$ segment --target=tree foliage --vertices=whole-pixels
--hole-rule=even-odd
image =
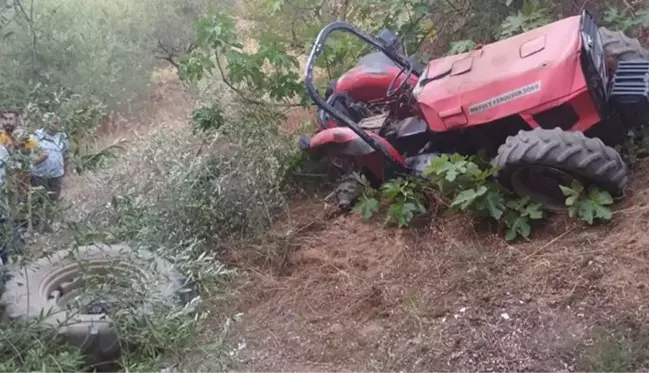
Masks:
[[[194,40],[193,21],[205,8],[206,0],[193,0],[185,2],[144,0],[140,1],[68,0],[51,1],[43,0],[4,0],[0,7],[0,36],[3,44],[0,59],[0,105],[23,106],[36,86],[40,84],[40,90],[53,91],[66,90],[84,97],[93,96],[108,106],[125,108],[136,93],[142,93],[148,84],[152,68],[158,63],[158,58],[168,57],[160,48],[170,51],[176,60]]]

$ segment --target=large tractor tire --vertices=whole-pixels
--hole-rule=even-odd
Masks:
[[[126,246],[97,244],[78,248],[73,258],[65,251],[36,261],[27,267],[14,269],[2,295],[1,302],[5,307],[5,315],[10,319],[36,319],[45,316],[43,322],[50,325],[57,330],[58,335],[71,345],[78,348],[86,355],[88,364],[97,368],[103,369],[114,365],[121,355],[120,339],[114,323],[107,314],[106,299],[96,299],[97,295],[85,294],[80,283],[88,277],[81,277],[86,273],[101,281],[112,276],[128,283],[127,287],[120,289],[126,291],[128,300],[134,302],[135,312],[141,315],[151,311],[163,304],[186,302],[189,291],[185,287],[185,280],[168,261],[148,251],[142,250],[133,250]],[[83,298],[92,297],[81,309],[75,299],[79,297]],[[105,296],[114,300],[118,297],[109,290]],[[124,307],[122,302],[118,307]]]
[[[570,186],[573,179],[587,185],[596,185],[608,191],[615,197],[622,197],[628,181],[627,167],[617,150],[605,145],[599,138],[589,138],[580,132],[564,131],[559,128],[551,129],[536,128],[530,131],[521,131],[516,135],[508,137],[505,144],[500,147],[493,163],[502,170],[499,175],[504,184],[509,186],[519,195],[526,196],[545,205],[546,208],[557,211],[565,209],[565,199],[558,185]]]
[[[601,36],[604,49],[604,53],[606,57],[607,65],[610,69],[614,69],[617,64],[617,61],[623,61],[639,59],[649,60],[649,50],[643,47],[637,38],[631,38],[627,36],[621,31],[613,31],[601,26],[599,30]]]

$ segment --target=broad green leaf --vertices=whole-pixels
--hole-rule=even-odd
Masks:
[[[457,169],[451,168],[446,173],[446,177],[445,177],[447,181],[451,182],[455,181],[456,177],[457,177],[458,173]]]
[[[372,217],[374,213],[378,212],[380,205],[378,200],[374,198],[368,198],[364,197],[366,198],[361,198],[354,208],[355,211],[360,212],[364,220],[368,220]]]
[[[382,185],[381,190],[382,192],[382,196],[391,201],[395,200],[398,195],[402,193],[401,185],[404,181],[401,179],[394,179],[396,180],[391,180]]]
[[[415,206],[415,212],[421,214],[425,213],[426,211],[426,209],[424,205],[419,200],[415,200],[412,202]]]
[[[582,193],[584,188],[577,180],[573,180],[570,187],[563,186],[559,186],[563,194],[567,197],[565,201],[566,206],[572,206],[576,204]]]
[[[506,214],[505,221],[506,226],[509,228],[506,233],[506,240],[510,241],[514,239],[518,236],[521,236],[525,238],[528,238],[531,232],[531,226],[529,225],[528,218],[521,215],[515,212],[511,211]]]
[[[490,189],[486,193],[480,201],[484,209],[488,212],[490,216],[499,221],[505,210],[505,203],[503,195],[496,190]]]
[[[424,176],[435,173],[436,174],[438,174],[444,164],[449,161],[449,157],[447,154],[443,154],[439,156],[432,159],[428,167],[423,172]]]
[[[597,204],[593,204],[594,214],[596,218],[607,221],[611,220],[612,216],[612,212],[610,208]]]
[[[559,187],[563,194],[568,197],[573,195],[576,193],[569,187],[565,187],[567,186],[560,185]]]
[[[584,200],[579,202],[578,209],[579,218],[583,220],[589,224],[592,224],[594,220],[594,208],[595,210],[594,203],[590,200]]]
[[[505,240],[509,242],[510,241],[514,240],[517,236],[518,235],[516,229],[512,227],[508,227],[506,230],[505,236]]]
[[[419,208],[415,203],[411,202],[407,202],[403,204],[403,208],[402,211],[409,213],[413,216],[415,212],[419,212],[420,211]]]
[[[462,210],[466,210],[466,208],[472,204],[477,198],[483,195],[487,192],[487,188],[485,186],[481,186],[477,189],[469,189],[461,191],[455,198],[451,205],[452,207],[459,206]]]
[[[524,207],[527,202],[529,201],[529,197],[522,197],[512,200],[507,201],[507,207],[514,210],[519,210]]]
[[[580,195],[573,195],[567,198],[566,197],[565,204],[567,206],[574,206],[576,201],[578,200],[579,196]]]
[[[613,199],[609,192],[595,188],[591,188],[589,192],[589,198],[595,202],[600,205],[608,205],[613,204]]]
[[[571,183],[570,187],[576,194],[580,194],[584,191],[584,187],[583,186],[579,181],[575,180],[574,179]]]
[[[467,52],[472,50],[476,48],[476,43],[472,40],[461,40],[457,41],[451,42],[449,50],[447,54],[448,55],[453,55]]]
[[[501,25],[502,31],[501,35],[504,37],[510,36],[520,32],[523,28],[526,22],[525,16],[519,11],[516,15],[509,15]]]
[[[543,218],[543,214],[542,205],[538,203],[531,203],[526,206],[524,213],[524,215],[532,219],[536,220],[541,219]]]
[[[471,161],[467,162],[466,161],[465,169],[464,173],[465,173],[472,176],[476,178],[477,178],[481,177],[479,176],[485,173],[477,164]]]
[[[388,209],[388,219],[391,221],[396,221],[399,228],[406,226],[412,218],[411,207],[404,203],[392,203]]]

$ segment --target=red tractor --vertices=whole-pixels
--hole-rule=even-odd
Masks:
[[[564,198],[558,185],[569,185],[574,178],[586,185],[597,185],[618,197],[622,197],[628,180],[626,163],[612,146],[620,142],[630,130],[649,123],[649,51],[641,47],[638,41],[597,26],[590,14],[584,13],[491,44],[480,46],[469,52],[436,59],[424,66],[403,54],[401,41],[389,31],[383,31],[376,40],[342,21],[329,24],[319,33],[307,63],[305,78],[306,89],[319,109],[317,116],[318,132],[312,137],[300,137],[300,147],[315,157],[328,156],[338,167],[347,167],[350,160],[375,186],[392,177],[421,172],[440,153],[476,154],[483,149],[499,169],[498,179],[519,195],[528,196],[552,209],[564,208]],[[362,57],[357,65],[331,84],[324,98],[317,91],[313,82],[314,62],[322,52],[325,41],[333,31],[343,31],[354,35],[379,51]],[[350,207],[354,198],[344,186],[338,203],[343,207]]]

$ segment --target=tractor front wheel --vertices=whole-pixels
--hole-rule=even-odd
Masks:
[[[648,50],[642,46],[637,38],[631,38],[627,36],[621,31],[614,31],[604,27],[600,27],[599,30],[602,40],[607,67],[613,71],[617,65],[618,61],[624,61],[640,59],[649,60],[649,50]]]
[[[615,197],[622,196],[628,180],[626,165],[617,151],[607,146],[599,138],[589,138],[580,132],[570,132],[559,129],[543,129],[537,128],[530,131],[520,131],[517,135],[508,137],[505,144],[500,147],[494,163],[501,170],[500,177],[504,184],[512,188],[517,194],[528,197],[543,204],[548,209],[557,211],[565,209],[565,197],[558,186],[569,186],[574,179],[586,186],[596,185],[608,191]]]

